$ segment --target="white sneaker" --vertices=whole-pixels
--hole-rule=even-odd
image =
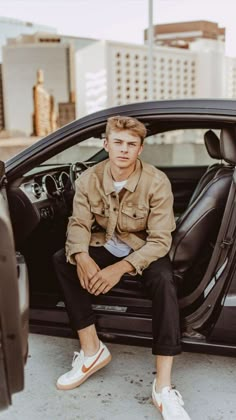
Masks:
[[[83,350],[79,352],[74,352],[74,356],[72,362],[72,369],[68,372],[59,377],[56,384],[57,388],[61,390],[69,390],[79,386],[91,375],[106,365],[111,361],[111,355],[107,347],[100,341],[100,347],[98,351],[95,355],[88,357],[85,356]]]
[[[167,386],[162,389],[161,393],[156,392],[156,378],[153,383],[152,394],[152,399],[154,404],[162,414],[164,420],[191,420],[189,416],[183,407],[184,403],[181,395],[178,391]]]

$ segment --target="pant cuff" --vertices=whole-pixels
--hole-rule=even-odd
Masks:
[[[73,329],[77,331],[85,328],[90,326],[91,325],[95,324],[96,320],[96,317],[93,315],[88,318],[82,321],[76,322],[75,320],[72,324]]]

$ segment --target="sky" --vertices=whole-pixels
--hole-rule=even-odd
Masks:
[[[0,0],[0,16],[7,17],[53,26],[62,34],[93,38],[139,43],[143,43],[143,31],[148,25],[148,0]],[[209,20],[215,22],[226,28],[226,54],[230,56],[236,56],[236,43],[235,0],[153,0],[153,24],[175,22],[198,20]]]

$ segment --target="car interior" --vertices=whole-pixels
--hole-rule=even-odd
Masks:
[[[236,160],[235,131],[232,125],[219,123],[203,122],[168,123],[158,124],[150,119],[146,121],[148,132],[147,144],[151,145],[156,135],[160,150],[168,150],[170,138],[174,130],[185,135],[190,129],[199,140],[199,144],[205,145],[205,157],[202,164],[193,165],[188,163],[188,154],[183,140],[180,159],[186,160],[184,164],[168,165],[169,154],[161,167],[162,156],[158,156],[159,161],[154,164],[166,173],[172,185],[176,223],[170,255],[179,298],[183,335],[205,339],[209,334],[216,315],[216,309],[212,304],[212,279],[218,272],[218,277],[222,276],[227,268],[228,254],[227,242],[223,247],[225,236],[234,229],[229,223],[235,192],[233,177]],[[108,157],[100,145],[100,150],[80,160],[78,150],[75,154],[75,148],[79,146],[81,138],[75,136],[72,142],[58,146],[53,155],[48,156],[33,168],[8,183],[8,198],[16,246],[16,250],[22,254],[26,260],[30,283],[31,331],[71,336],[72,332],[69,326],[62,294],[58,284],[53,266],[53,254],[65,245],[67,221],[72,211],[75,180],[85,169]],[[151,335],[151,303],[142,287],[140,276],[136,277],[125,275],[114,289],[107,294],[94,298],[94,309],[97,315],[97,323],[100,334],[111,340],[127,337],[147,341]],[[102,139],[105,126],[100,126],[95,130],[88,131],[82,140],[94,138]],[[73,160],[63,160],[63,154],[71,149]],[[218,300],[225,286],[223,282],[217,286]]]

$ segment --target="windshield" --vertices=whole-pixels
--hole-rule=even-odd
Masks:
[[[74,163],[78,161],[86,161],[90,160],[93,156],[103,148],[103,140],[100,138],[90,137],[92,138],[87,139],[80,143],[76,144],[69,148],[52,157],[46,161],[43,162],[43,165],[54,165],[70,163]]]

